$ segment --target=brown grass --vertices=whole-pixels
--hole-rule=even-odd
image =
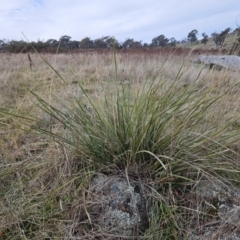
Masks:
[[[178,53],[170,55],[166,52],[158,54],[151,50],[139,53],[133,52],[121,52],[116,55],[117,61],[117,77],[115,73],[115,67],[112,52],[95,53],[44,55],[45,60],[61,75],[64,81],[47,65],[39,55],[35,54],[31,55],[34,64],[30,70],[27,55],[19,54],[1,54],[0,63],[0,109],[14,115],[0,113],[0,205],[0,233],[4,230],[3,239],[75,239],[78,232],[83,235],[78,239],[91,239],[89,233],[84,233],[85,228],[77,225],[77,220],[81,219],[80,215],[84,213],[85,206],[79,199],[84,195],[93,172],[91,166],[83,166],[76,160],[73,149],[64,145],[61,141],[57,141],[53,138],[36,134],[30,130],[29,126],[34,127],[45,124],[50,128],[55,124],[53,131],[62,131],[62,125],[54,122],[37,106],[37,102],[29,90],[33,91],[50,104],[64,111],[62,103],[71,108],[77,99],[85,103],[89,102],[79,85],[80,83],[93,100],[97,102],[115,93],[115,89],[125,85],[134,90],[139,89],[145,81],[154,79],[158,82],[166,81],[170,87],[177,78],[177,88],[182,89],[192,84],[199,84],[198,92],[209,89],[209,96],[218,97],[223,94],[222,98],[216,103],[211,114],[206,117],[206,121],[211,121],[221,126],[227,125],[229,119],[238,118],[240,109],[239,102],[240,98],[239,73],[224,70],[220,71],[211,70],[205,67],[193,64],[191,55]],[[38,116],[39,122],[33,122],[27,119],[20,119],[13,116],[20,114]],[[239,129],[240,121],[235,121],[234,125],[229,126],[229,131]],[[233,146],[239,152],[239,141]],[[228,114],[223,115],[227,110]]]

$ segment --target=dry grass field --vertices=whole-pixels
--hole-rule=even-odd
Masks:
[[[151,204],[149,210],[149,225],[144,234],[136,239],[188,239],[188,234],[191,228],[196,228],[196,218],[201,222],[208,221],[209,213],[199,211],[194,196],[187,192],[188,186],[194,184],[202,177],[227,184],[233,189],[239,189],[240,154],[240,85],[239,72],[223,70],[219,71],[191,63],[192,55],[159,52],[155,54],[146,51],[141,53],[131,52],[114,53],[110,52],[96,53],[42,55],[32,53],[33,69],[29,68],[27,54],[0,54],[0,61],[0,239],[131,239],[129,238],[107,238],[103,230],[93,224],[87,210],[89,204],[86,198],[92,176],[97,172],[138,177],[153,189],[147,199]],[[92,113],[89,115],[84,106],[89,106]],[[218,217],[213,214],[211,218]]]

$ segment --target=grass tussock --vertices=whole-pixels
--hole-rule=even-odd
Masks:
[[[187,239],[189,232],[195,226],[197,221],[205,222],[210,217],[216,217],[203,208],[201,200],[197,198],[193,190],[200,179],[206,179],[234,189],[239,189],[239,107],[237,103],[239,99],[239,89],[238,77],[236,73],[225,71],[220,73],[197,66],[180,57],[168,56],[129,55],[123,54],[115,55],[115,59],[109,54],[75,55],[69,56],[61,54],[55,56],[44,56],[52,68],[46,67],[46,63],[35,54],[32,58],[34,64],[33,71],[24,66],[28,62],[21,61],[17,72],[10,67],[3,69],[6,79],[0,82],[14,95],[14,99],[1,94],[2,109],[0,113],[0,188],[0,229],[3,239],[97,239],[106,239],[107,232],[92,223],[88,210],[91,203],[87,198],[89,185],[94,174],[100,172],[110,175],[119,174],[144,182],[148,187],[148,207],[150,224],[143,236],[137,239]],[[7,56],[9,63],[12,56]]]

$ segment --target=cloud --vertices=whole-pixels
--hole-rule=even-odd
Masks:
[[[0,39],[23,39],[22,30],[30,40],[46,40],[52,38],[58,39],[61,36],[67,34],[77,41],[87,36],[93,39],[104,36],[115,36],[118,40],[123,41],[128,37],[147,42],[151,42],[151,39],[163,33],[167,37],[174,37],[179,40],[187,36],[188,32],[194,29],[199,30],[199,33],[205,32],[209,34],[215,31],[220,31],[228,27],[236,27],[236,20],[240,13],[239,0],[218,1],[220,0],[209,0],[206,2],[195,0],[190,1],[184,0],[180,1],[176,0],[139,0],[123,1],[97,0],[88,1],[84,0],[71,0],[67,1],[63,0],[10,0],[0,7],[0,20],[2,24],[2,28],[0,34]]]

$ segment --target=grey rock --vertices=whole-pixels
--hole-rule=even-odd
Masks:
[[[233,55],[218,55],[220,56],[214,55],[208,55],[210,56],[204,55],[199,55],[195,61],[193,62],[198,63],[202,63],[210,66],[211,67],[215,66],[228,69],[237,71],[238,70],[240,69],[240,57]]]
[[[218,209],[218,217],[219,215],[220,219],[224,219],[226,215],[231,209],[231,207],[225,204],[221,204]]]
[[[91,107],[90,108],[87,104],[83,104],[83,107],[87,113],[91,116],[93,115],[93,111]]]
[[[229,185],[219,181],[211,181],[206,179],[202,179],[197,182],[193,189],[196,195],[202,199],[205,204],[205,208],[204,212],[207,212],[213,208],[217,211],[216,220],[211,220],[201,226],[197,226],[196,229],[191,229],[187,239],[190,240],[211,240],[209,239],[218,240],[240,240],[240,208],[239,204],[240,200],[240,192],[232,186],[227,186]],[[214,206],[212,205],[214,201]],[[198,231],[195,230],[198,229]]]
[[[36,126],[34,127],[41,128],[50,128],[54,126],[58,123],[57,119],[47,113],[45,113],[42,118],[37,119],[36,117],[37,122],[36,120]]]
[[[240,227],[240,206],[233,206],[230,211],[228,211],[225,217],[225,221],[229,224],[235,227]]]
[[[222,182],[218,181],[220,182],[215,181],[215,182],[205,179],[202,180],[201,180],[195,185],[194,189],[196,194],[205,198],[209,198],[214,199],[212,198],[217,198],[220,203],[224,203],[228,201],[233,198],[240,198],[240,194],[237,190],[235,191],[232,189],[227,185]]]
[[[91,182],[90,193],[88,198],[92,203],[88,210],[91,217],[92,223],[100,227],[105,231],[114,235],[129,236],[137,236],[142,234],[148,226],[148,217],[146,199],[144,196],[145,192],[145,187],[141,184],[138,183],[131,180],[128,182],[126,178],[117,176],[107,176],[103,174],[98,174],[94,176]]]
[[[228,228],[217,229],[219,228],[215,226],[211,226],[209,227],[205,227],[207,228],[203,229],[202,234],[195,235],[197,234],[191,233],[189,234],[188,239],[195,240],[240,240],[240,237],[239,232]]]

